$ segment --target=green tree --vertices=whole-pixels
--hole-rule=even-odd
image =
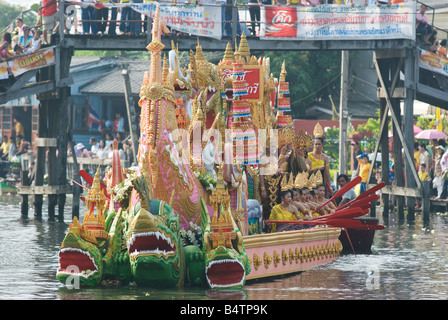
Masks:
[[[29,26],[34,26],[37,21],[37,12],[33,11],[28,8],[18,5],[11,5],[4,3],[0,1],[0,26],[1,34],[7,31],[6,29],[10,23],[15,21],[15,19],[19,17],[23,19],[24,23]]]
[[[270,57],[271,71],[274,75],[274,77],[278,77],[281,70],[281,66],[284,60],[287,74],[286,79],[290,84],[291,114],[293,118],[301,118],[314,101],[327,100],[330,94],[335,99],[339,99],[340,89],[340,74],[341,56],[339,51],[303,51],[269,52],[253,53],[256,55]]]

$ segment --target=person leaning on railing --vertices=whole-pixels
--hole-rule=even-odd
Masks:
[[[426,44],[430,44],[429,39],[433,33],[433,27],[427,15],[426,16],[427,6],[424,4],[422,4],[419,10],[416,15],[416,30],[417,34],[420,34],[421,38],[422,41]]]
[[[448,40],[444,39],[440,41],[440,46],[437,50],[437,55],[444,58],[447,58],[447,41]]]
[[[45,44],[50,43],[50,39],[48,37],[48,33],[51,34],[56,27],[58,19],[58,14],[57,16],[58,8],[58,0],[43,0],[42,5],[39,10],[40,10],[41,21],[43,29],[43,43]]]

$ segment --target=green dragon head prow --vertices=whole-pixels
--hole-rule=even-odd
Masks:
[[[228,211],[221,205],[221,211],[222,217],[226,216],[227,222],[211,220],[204,202],[202,206],[203,213],[202,217],[203,225],[203,248],[205,256],[205,276],[209,286],[215,289],[243,288],[246,280],[246,276],[250,271],[250,263],[242,242],[242,234],[233,219],[232,213]]]
[[[130,258],[132,275],[135,282],[139,285],[148,285],[162,287],[179,286],[183,285],[184,277],[184,260],[181,241],[179,234],[179,216],[174,214],[173,209],[163,201],[154,199],[150,201],[150,213],[142,207],[137,211],[135,215],[129,218],[129,228],[127,234],[127,245]]]
[[[103,272],[103,267],[101,253],[95,238],[89,237],[87,230],[80,225],[76,217],[75,217],[71,226],[71,230],[67,233],[64,239],[59,252],[59,264],[56,276],[59,281],[70,286],[72,281],[79,281],[79,286],[95,286],[102,280]]]

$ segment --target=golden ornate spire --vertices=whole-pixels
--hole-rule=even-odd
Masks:
[[[193,50],[190,49],[190,58],[189,71],[190,69],[192,87],[197,90],[198,86],[197,73],[197,69],[196,60],[194,55]]]
[[[243,32],[241,36],[240,43],[238,51],[241,56],[246,58],[246,61],[249,61],[250,53],[249,45],[248,44],[247,39],[244,32]]]
[[[152,36],[152,41],[147,45],[146,49],[151,52],[151,62],[149,83],[161,83],[161,77],[162,73],[160,69],[161,65],[161,51],[166,47],[161,41],[161,35],[163,31],[162,28],[163,28],[162,24],[163,22],[160,16],[160,10],[159,5],[157,2],[155,14],[153,21]]]
[[[286,81],[286,76],[287,74],[285,64],[285,60],[284,60],[281,67],[281,71],[279,79],[279,82],[283,82]]]
[[[105,212],[107,201],[105,195],[101,189],[99,173],[99,166],[93,180],[92,187],[88,192],[85,198],[86,206],[88,210],[84,217],[83,222],[83,226],[88,230],[90,234],[94,236],[98,241],[102,241],[107,239],[108,233],[104,230],[106,229],[105,216]],[[97,213],[95,216],[95,206]]]
[[[319,124],[321,123],[317,123],[314,129],[313,133],[315,138],[323,138],[324,136],[324,132],[321,125]]]
[[[225,51],[224,56],[222,60],[219,64],[222,65],[232,65],[235,61],[235,57],[230,43],[227,43],[227,45]]]
[[[232,220],[230,216],[230,196],[224,184],[223,173],[223,164],[218,166],[216,187],[210,196],[210,204],[213,209],[213,215],[211,224],[211,228],[213,231],[210,235],[210,239],[212,242],[212,247],[223,246],[223,247],[232,248],[232,242],[230,242],[236,238],[236,233],[233,227]]]

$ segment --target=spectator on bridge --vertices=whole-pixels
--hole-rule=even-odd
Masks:
[[[19,56],[23,55],[24,52],[21,46],[17,44],[14,46],[13,55],[14,56]]]
[[[129,6],[125,5],[126,6],[121,7],[121,21],[119,26],[120,34],[125,35],[123,34],[127,34],[130,35],[131,29],[130,19],[131,21],[132,19],[132,11],[133,11]],[[130,2],[129,0],[121,0],[121,4],[126,4]]]
[[[251,23],[251,31],[253,36],[257,36],[256,30],[257,26],[259,31],[260,27],[260,8],[261,4],[260,0],[249,0],[248,3],[249,10]]]
[[[23,28],[23,35],[19,37],[19,45],[22,49],[24,52],[30,48],[32,43],[33,37],[30,32],[31,30],[31,28],[27,26]]]
[[[58,8],[58,0],[43,0],[42,5],[39,10],[40,10],[40,17],[43,28],[43,43],[45,44],[51,42],[48,38],[48,33],[54,32],[52,30],[56,28],[56,24],[58,20],[57,14]]]
[[[448,40],[444,39],[440,42],[440,46],[437,51],[437,55],[441,56],[439,57],[447,58],[447,41]]]
[[[20,35],[19,37],[19,29],[17,26],[11,34],[12,38],[12,45],[13,49],[16,45],[18,45]]]
[[[423,42],[430,45],[429,39],[433,34],[433,27],[427,15],[426,16],[427,6],[423,4],[422,4],[419,10],[416,15],[416,29],[417,35],[421,34],[420,35]]]
[[[132,10],[131,19],[133,21],[131,24],[131,30],[130,30],[132,35],[140,35],[138,34],[142,33],[142,18],[141,13],[136,10]],[[133,0],[133,3],[143,3],[143,0]]]
[[[115,7],[113,7],[109,10],[111,10],[111,15],[109,23],[108,34],[111,35],[116,35],[116,29],[117,21],[116,23],[117,17],[117,8]],[[115,5],[119,3],[119,0],[110,0],[109,3],[110,3],[115,6]]]
[[[225,0],[217,0],[217,5],[218,3],[221,7],[221,12],[222,30],[222,35],[225,36],[229,36],[231,33],[231,28],[230,23],[227,23],[223,21],[227,21],[226,16],[226,7],[227,1]]]
[[[94,6],[94,0],[80,0],[85,3],[81,7],[81,18],[82,22],[83,34],[97,34],[98,30],[97,25],[97,22],[93,21],[96,20],[96,10]]]
[[[103,35],[106,31],[107,21],[108,23],[109,10],[106,6],[105,8],[96,8],[96,19],[98,20],[97,24],[98,34],[99,34]],[[104,4],[109,2],[109,0],[95,0],[96,5],[97,4]]]
[[[32,39],[30,48],[25,51],[26,54],[35,52],[36,51],[40,49],[41,45],[41,32],[39,29],[35,28],[33,32],[33,37]]]
[[[2,40],[0,44],[0,58],[3,60],[8,58],[12,56],[11,33],[7,32],[3,35],[3,36]]]
[[[15,21],[16,26],[18,29],[17,28],[18,34],[19,36],[23,35],[23,27],[25,26],[22,19],[21,18],[17,18]]]

